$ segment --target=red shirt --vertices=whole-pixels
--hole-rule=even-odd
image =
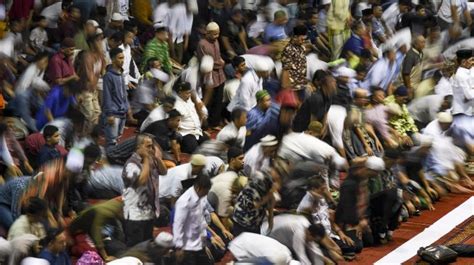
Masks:
[[[14,20],[19,19],[27,19],[29,16],[30,12],[34,7],[34,0],[14,0],[9,11],[9,15],[10,19]]]
[[[47,77],[50,82],[55,84],[55,81],[60,78],[65,78],[70,76],[74,74],[75,73],[72,61],[72,58],[69,59],[65,57],[63,53],[62,52],[58,52],[50,59],[47,73]]]

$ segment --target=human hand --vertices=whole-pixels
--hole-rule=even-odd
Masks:
[[[25,169],[27,172],[27,173],[31,174],[33,173],[33,169],[31,165],[30,166],[29,161],[25,160],[23,166],[24,164]]]
[[[21,170],[15,165],[13,165],[8,167],[7,172],[8,172],[10,176],[17,177],[22,176],[23,174]]]
[[[222,249],[220,250],[225,250],[225,244],[222,239],[219,236],[215,235],[217,236],[212,236],[211,238],[211,242],[213,246]]]
[[[346,245],[353,246],[354,246],[354,241],[344,233],[341,230],[341,234],[340,232],[339,236],[342,242],[343,241]]]
[[[113,126],[115,122],[115,117],[114,116],[111,116],[107,117],[107,123],[112,126]]]
[[[231,233],[227,230],[223,230],[222,232],[226,239],[232,240],[234,237],[232,233]]]

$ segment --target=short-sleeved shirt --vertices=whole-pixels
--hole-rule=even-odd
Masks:
[[[360,56],[362,51],[364,48],[364,42],[362,38],[354,34],[352,34],[352,35],[344,45],[343,48],[343,52],[341,53],[345,54],[345,52],[349,51],[355,54],[356,55]]]
[[[230,19],[226,22],[226,27],[222,27],[221,26],[222,30],[221,36],[229,38],[230,45],[231,45],[235,52],[239,55],[244,54],[245,52],[244,48],[241,44],[239,36],[240,32],[244,31],[245,29],[243,25],[238,25]]]
[[[284,26],[281,26],[271,23],[266,26],[266,27],[264,31],[264,43],[268,44],[269,43],[276,41],[281,40],[288,38],[288,35],[286,34]]]
[[[54,83],[57,79],[61,78],[65,78],[71,76],[75,73],[73,64],[72,59],[68,58],[66,58],[64,54],[60,52],[53,55],[49,62],[48,72],[47,76],[50,81]]]
[[[295,88],[300,85],[305,85],[309,82],[306,78],[307,63],[306,58],[305,48],[301,45],[296,45],[291,42],[284,48],[282,55],[282,65],[283,69],[288,71],[289,73],[290,80],[292,84]]]
[[[410,75],[412,70],[412,68],[421,63],[422,59],[422,54],[412,48],[407,54],[404,59],[402,66],[402,74],[406,75]]]

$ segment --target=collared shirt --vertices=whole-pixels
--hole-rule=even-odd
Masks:
[[[51,58],[49,62],[48,73],[48,78],[51,82],[55,83],[57,79],[64,78],[71,76],[75,73],[72,58],[66,58],[62,52],[58,52]]]
[[[263,89],[263,79],[258,76],[254,70],[248,70],[244,75],[242,79],[235,95],[232,99],[228,106],[228,110],[231,112],[236,108],[241,108],[248,111],[257,105],[256,94],[259,91]]]
[[[235,122],[232,122],[228,124],[217,134],[216,139],[222,142],[227,143],[230,141],[234,141],[234,145],[239,146],[243,148],[245,141],[246,131],[246,127],[244,126],[237,128],[234,123]]]
[[[467,115],[472,116],[474,115],[474,80],[471,70],[461,67],[459,67],[452,81],[453,93],[453,98],[452,109],[453,115],[458,114],[463,114]]]
[[[182,189],[181,181],[193,178],[192,171],[192,167],[190,163],[186,163],[169,169],[166,175],[160,175],[159,180],[160,178],[160,198],[178,197],[181,193]]]
[[[182,116],[181,121],[179,125],[178,132],[183,136],[190,134],[195,135],[197,139],[198,137],[203,135],[201,127],[201,122],[198,115],[194,104],[191,99],[184,101],[181,97],[177,96],[175,104],[175,109],[179,111]]]
[[[146,44],[144,54],[142,66],[142,73],[146,67],[146,62],[147,64],[148,60],[154,57],[158,58],[158,59],[162,65],[163,70],[168,73],[171,73],[172,69],[169,52],[169,47],[167,42],[163,42],[157,39],[158,38],[154,38],[151,40]]]
[[[267,257],[272,264],[289,264],[292,260],[292,256],[291,252],[287,247],[276,240],[270,237],[258,234],[252,233],[244,232],[231,241],[228,248],[234,257],[239,261],[247,259],[262,257]]]
[[[307,64],[306,55],[304,46],[300,45],[296,45],[292,43],[294,41],[290,41],[290,42],[284,49],[282,53],[282,68],[288,71],[290,80],[295,89],[297,85],[298,86],[305,85],[309,82],[306,78]]]
[[[213,88],[217,87],[224,83],[226,79],[224,71],[224,64],[220,63],[222,59],[218,40],[213,42],[214,43],[209,42],[206,38],[199,40],[198,46],[196,51],[198,59],[201,60],[204,55],[208,55],[212,57],[214,61],[214,65],[213,70],[211,74],[212,84],[210,87]],[[210,76],[206,76],[203,78],[208,79]]]
[[[343,51],[342,54],[347,55],[345,52],[349,51],[353,53],[358,56],[360,56],[362,51],[364,48],[364,43],[362,39],[362,38],[355,34],[352,34],[351,36],[344,45],[342,51]]]
[[[306,231],[310,224],[306,217],[292,214],[285,214],[274,217],[274,227],[268,235],[269,237],[273,238],[287,247],[296,254],[296,256],[302,265],[324,265],[323,259],[324,255],[318,245],[314,242],[308,242],[306,239]],[[266,221],[262,226],[262,233],[266,232],[264,228],[268,228],[268,224]]]
[[[203,245],[202,238],[207,235],[207,230],[206,232],[207,224],[204,215],[204,200],[198,196],[194,187],[190,187],[176,202],[175,207],[175,213],[173,225],[173,240],[176,248],[188,251],[199,251],[203,249]]]

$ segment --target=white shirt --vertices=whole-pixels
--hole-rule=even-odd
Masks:
[[[177,3],[172,6],[169,11],[169,29],[172,34],[173,42],[178,44],[184,42],[184,35],[190,35],[193,23],[193,17],[192,13],[187,12],[186,4],[182,3]]]
[[[243,148],[245,141],[246,131],[246,127],[244,126],[237,128],[234,123],[235,122],[232,122],[228,124],[217,134],[216,139],[222,142],[226,143],[230,140],[235,140],[235,145],[240,147]]]
[[[175,109],[179,111],[182,116],[178,131],[182,136],[187,136],[185,135],[191,134],[196,136],[196,138],[203,135],[201,127],[201,122],[198,115],[194,104],[191,99],[184,101],[181,97],[177,96],[175,104]]]
[[[166,2],[159,4],[155,9],[153,13],[153,18],[154,26],[157,27],[169,27],[170,17],[170,10],[169,6],[167,2]]]
[[[263,89],[263,79],[257,76],[256,72],[253,70],[248,70],[242,78],[238,88],[236,94],[232,99],[227,109],[231,112],[238,107],[243,109],[249,111],[257,105],[256,94],[259,91]]]
[[[429,95],[423,97],[412,100],[407,107],[409,112],[414,120],[425,123],[427,123],[435,119],[437,114],[440,110],[441,105],[445,97],[441,95]]]
[[[2,39],[0,39],[0,54],[3,54],[9,58],[13,59],[17,59],[15,58],[13,58],[15,54],[15,34],[6,32],[5,34],[7,35]]]
[[[230,210],[233,205],[231,188],[234,182],[238,177],[237,173],[233,171],[228,171],[218,175],[212,179],[212,186],[209,192],[208,199],[210,201],[212,196],[217,201],[213,201],[215,205],[211,205],[215,208],[217,214],[222,217],[227,217],[231,215],[232,211]]]
[[[175,167],[168,170],[166,175],[160,175],[159,180],[160,185],[159,186],[159,190],[160,198],[178,197],[181,193],[182,189],[181,181],[192,178],[192,169],[190,163],[186,163]]]
[[[251,258],[264,257],[266,258],[274,264],[288,264],[292,261],[292,257],[291,252],[286,246],[280,243],[276,240],[272,238],[263,235],[252,233],[244,232],[230,242],[228,248],[234,256],[238,261]]]
[[[270,158],[264,156],[261,146],[261,143],[258,143],[253,146],[245,153],[244,160],[244,171],[245,175],[250,176],[252,176],[256,171],[260,171],[264,168],[267,168],[270,164]]]
[[[29,89],[31,88],[35,88],[41,90],[49,90],[49,86],[43,79],[45,71],[41,71],[34,62],[33,64],[30,64],[18,81],[16,84],[16,86],[15,90],[17,94],[20,94],[25,92]]]
[[[313,136],[304,133],[300,133],[292,132],[283,137],[281,145],[278,154],[281,158],[292,160],[290,161],[303,160],[308,160],[315,161],[324,162],[331,159],[333,160],[340,157],[337,152],[332,146],[321,140]]]
[[[389,88],[388,87],[397,77],[396,75],[397,65],[395,61],[391,64],[387,58],[381,58],[373,64],[368,73],[366,77],[366,81],[364,87],[370,88],[372,86],[382,87],[385,91]]]
[[[40,14],[48,19],[48,28],[57,28],[58,26],[58,22],[59,16],[62,11],[62,1],[60,1],[48,6],[42,10]]]
[[[173,240],[176,248],[188,251],[199,251],[203,249],[202,238],[207,235],[206,229],[207,225],[204,215],[204,202],[203,198],[199,198],[193,186],[191,187],[176,201],[175,208],[175,213],[173,227]]]
[[[443,76],[439,81],[434,88],[435,93],[439,95],[452,95],[453,93],[453,89],[450,80]]]
[[[438,12],[438,17],[449,23],[453,23],[453,20],[451,12],[451,7],[455,5],[457,8],[457,14],[459,18],[463,21],[463,13],[465,9],[466,11],[467,5],[467,1],[465,0],[443,0]]]
[[[124,56],[123,71],[122,75],[124,76],[125,82],[127,85],[131,82],[138,84],[138,80],[140,76],[139,70],[135,62],[132,57],[132,54],[130,45],[125,45],[123,44],[118,47],[123,50]],[[130,70],[132,63],[135,70],[135,74],[138,76],[136,78],[130,75]]]
[[[459,67],[454,76],[452,83],[453,90],[453,94],[452,111],[453,115],[458,114],[464,114],[470,116],[474,115],[474,80],[471,70],[461,67]]]
[[[143,122],[140,128],[140,131],[142,131],[146,129],[150,124],[156,121],[164,120],[164,119],[168,118],[168,114],[164,111],[163,105],[160,105],[160,106],[152,110],[148,116]]]
[[[323,254],[315,242],[306,242],[306,231],[310,224],[306,217],[292,214],[282,214],[274,217],[274,225],[272,231],[267,235],[283,244],[296,254],[296,256],[302,265],[316,265],[318,264],[323,265]],[[264,222],[262,225],[261,234],[268,230],[268,222]],[[306,251],[307,248],[312,251]]]

